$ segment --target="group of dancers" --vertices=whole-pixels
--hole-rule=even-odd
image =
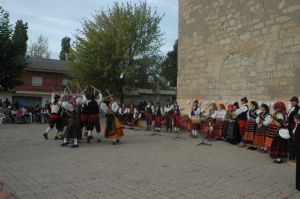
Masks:
[[[64,95],[52,94],[50,119],[48,123],[49,125],[43,135],[46,140],[48,140],[48,134],[52,129],[56,131],[55,139],[59,139],[63,140],[61,146],[67,146],[72,139],[72,144],[71,148],[77,148],[79,144],[78,140],[82,139],[86,136],[87,143],[90,143],[93,138],[92,133],[94,129],[96,130],[97,142],[101,142],[100,135],[101,128],[100,127],[100,109],[104,112],[106,119],[106,125],[103,137],[111,139],[114,146],[119,143],[121,138],[124,134],[121,125],[117,116],[119,109],[118,103],[110,96],[104,98],[100,92],[96,91],[92,94],[83,94],[79,96],[74,100],[74,96],[70,95]],[[98,95],[94,94],[98,92]]]

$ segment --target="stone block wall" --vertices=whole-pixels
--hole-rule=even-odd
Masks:
[[[300,0],[179,0],[179,40],[177,100],[184,107],[188,105],[188,101],[198,99],[203,102],[234,101],[244,96],[257,101],[266,101],[287,100],[292,96],[300,94]]]

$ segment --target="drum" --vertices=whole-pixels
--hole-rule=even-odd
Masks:
[[[193,115],[191,118],[191,123],[194,124],[200,124],[201,123],[201,119],[199,115]]]

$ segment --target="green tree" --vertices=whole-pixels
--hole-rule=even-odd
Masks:
[[[178,59],[177,61],[178,55],[178,40],[176,40],[174,45],[173,46],[173,50],[168,52],[161,66],[161,76],[165,78],[169,83],[170,86],[172,87],[176,87],[177,85],[177,79],[178,63]]]
[[[50,58],[51,53],[50,52],[48,49],[49,48],[48,39],[42,35],[40,35],[37,40],[38,41],[34,42],[29,46],[28,53],[30,57],[48,58]]]
[[[131,3],[121,4],[115,3],[111,9],[97,11],[92,20],[85,19],[82,24],[82,28],[78,33],[76,37],[74,52],[75,56],[74,62],[70,64],[71,73],[75,81],[87,85],[93,85],[103,90],[107,88],[113,93],[118,93],[121,101],[123,101],[124,91],[136,88],[148,83],[149,76],[149,70],[155,63],[159,62],[160,48],[162,44],[162,38],[163,34],[159,26],[162,18],[154,9],[154,11],[147,5],[146,0],[137,4],[129,4]]]
[[[0,6],[0,47],[1,45],[0,52],[0,82],[1,90],[7,91],[14,88],[14,87],[23,83],[19,79],[23,71],[27,64],[26,54],[28,35],[27,37],[28,24],[23,22],[22,20],[18,20],[15,25],[14,30],[11,26],[9,20],[9,14]]]
[[[61,45],[62,48],[59,56],[60,60],[67,60],[69,59],[68,55],[69,56],[71,50],[71,46],[70,41],[72,40],[68,37],[64,37],[62,40]]]

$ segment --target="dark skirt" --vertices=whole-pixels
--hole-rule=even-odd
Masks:
[[[288,140],[282,138],[278,136],[273,139],[273,140],[271,148],[271,152],[270,156],[273,158],[287,158],[288,156],[288,146],[289,144]]]
[[[81,130],[80,119],[76,116],[70,116],[68,120],[68,124],[65,132],[65,137],[68,138],[79,138],[80,136]]]
[[[239,127],[237,122],[235,121],[232,122],[228,122],[227,124],[227,128],[226,128],[227,130],[226,135],[227,133],[226,140],[232,144],[236,144],[240,142],[241,138],[240,139],[239,129],[238,129]]]

